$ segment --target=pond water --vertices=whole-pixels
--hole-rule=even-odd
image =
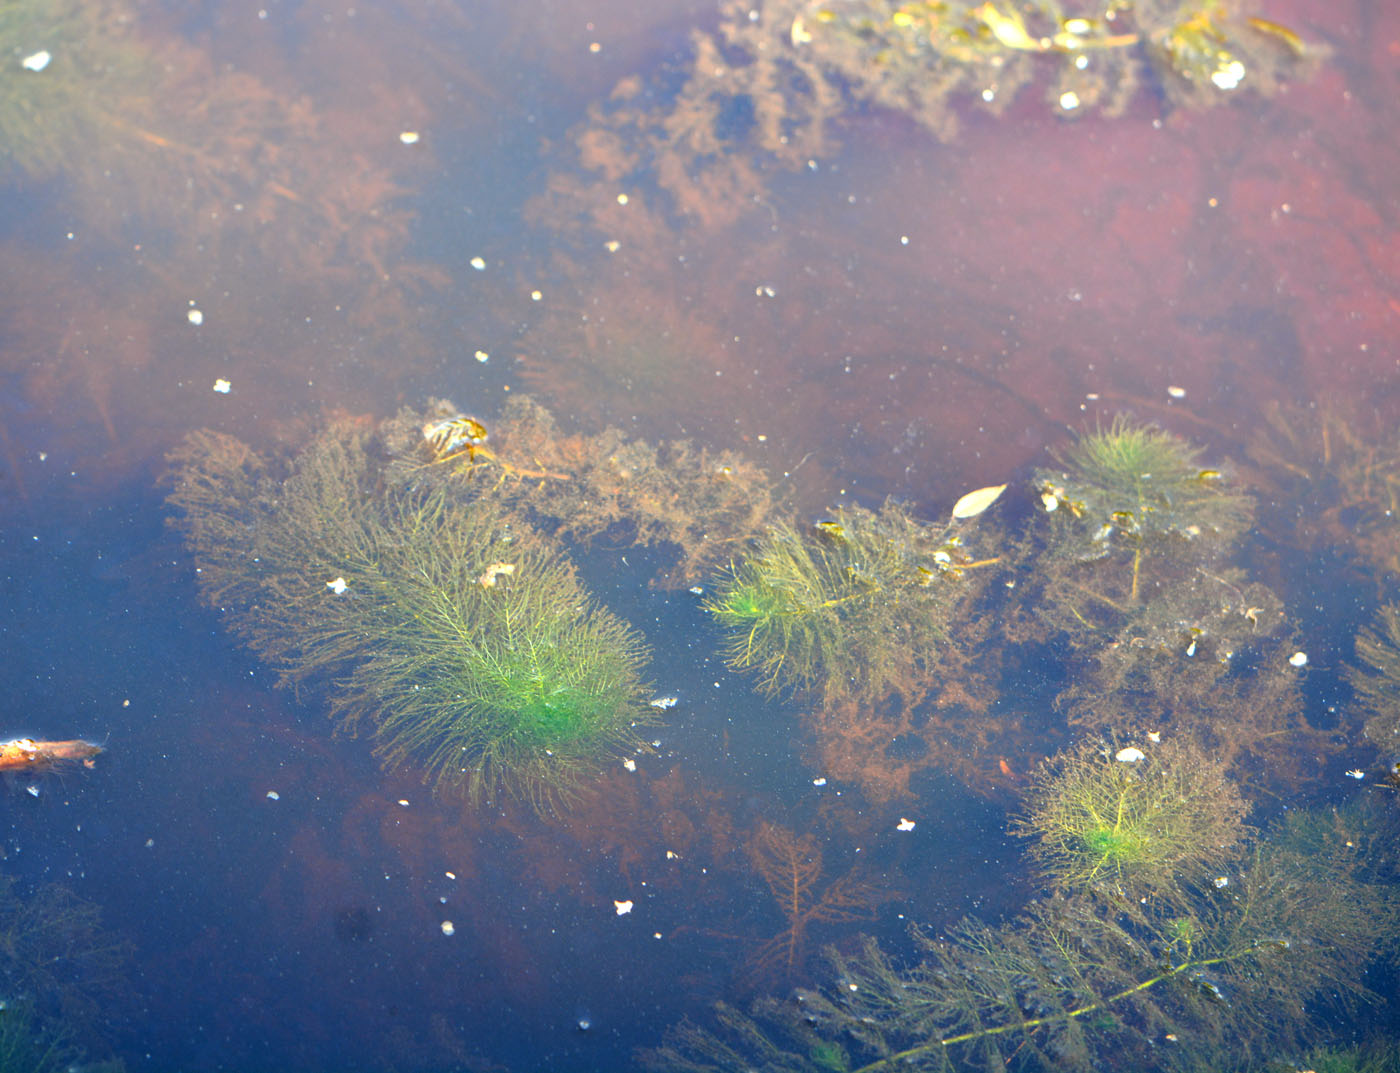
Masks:
[[[4,202],[0,202],[0,615],[6,707],[0,752],[0,1069],[700,1070],[1400,1068],[1394,958],[1400,927],[1400,520],[1400,10],[1379,0],[1087,4],[483,0],[470,4],[21,2],[0,14]]]

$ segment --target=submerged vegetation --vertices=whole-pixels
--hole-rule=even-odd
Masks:
[[[828,953],[821,983],[790,1002],[761,998],[749,1012],[720,1005],[717,1029],[685,1023],[645,1059],[655,1069],[688,1071],[966,1069],[1186,1068],[1227,1048],[1239,1061],[1268,1057],[1267,1045],[1303,1045],[1311,1027],[1367,998],[1367,966],[1396,952],[1396,815],[1383,791],[1341,810],[1298,811],[1263,829],[1245,824],[1257,796],[1306,781],[1300,745],[1321,764],[1342,735],[1306,719],[1299,683],[1307,663],[1280,599],[1246,572],[1237,549],[1252,520],[1252,501],[1195,447],[1159,428],[1122,418],[1084,434],[1013,499],[999,486],[966,494],[942,523],[925,522],[891,501],[874,510],[847,504],[805,527],[775,515],[773,486],[740,458],[629,441],[618,433],[566,436],[535,403],[516,399],[498,422],[483,422],[441,402],[379,425],[332,424],[298,454],[266,458],[225,435],[196,433],[174,456],[173,494],[207,600],[287,682],[323,689],[341,726],[370,734],[386,764],[418,768],[439,792],[478,801],[514,796],[548,813],[604,767],[646,748],[640,730],[658,714],[640,677],[648,652],[640,636],[589,595],[569,554],[598,538],[666,562],[652,582],[674,586],[715,570],[702,598],[727,663],[765,693],[800,698],[821,770],[858,785],[872,802],[915,793],[917,772],[1000,773],[1039,895],[1011,917],[914,930],[912,961],[867,938]],[[822,842],[765,820],[751,842],[745,870],[769,889],[787,925],[749,957],[746,983],[806,979],[808,932],[872,920],[889,891],[855,870],[825,883]],[[1391,607],[1358,640],[1352,683],[1376,738],[1400,659],[1400,618]],[[1051,757],[1026,776],[1005,759],[1021,728],[1033,728]],[[1077,725],[1091,732],[1077,744],[1064,744]]]
[[[690,1073],[735,1073],[753,1068],[874,1073],[887,1070],[1064,1069],[1104,1068],[1173,1069],[1229,1051],[1236,1062],[1296,1044],[1310,1024],[1327,1024],[1340,1008],[1366,995],[1361,977],[1368,962],[1396,953],[1395,815],[1355,809],[1297,814],[1243,851],[1235,851],[1219,882],[1183,891],[1181,899],[1129,898],[1097,891],[1059,893],[1031,904],[1022,916],[997,926],[968,918],[938,936],[916,928],[917,959],[904,965],[870,939],[855,953],[832,952],[822,987],[798,990],[792,1001],[761,1000],[747,1013],[726,1005],[717,1010],[717,1032],[687,1022],[644,1058],[649,1069]]]
[[[1389,604],[1379,610],[1379,622],[1376,627],[1365,627],[1358,632],[1355,643],[1358,666],[1347,667],[1347,678],[1367,713],[1365,733],[1380,748],[1393,751],[1400,747],[1400,605]]]
[[[1017,831],[1035,839],[1031,854],[1052,884],[1064,890],[1105,889],[1128,899],[1168,897],[1204,883],[1216,873],[1246,832],[1241,823],[1248,808],[1234,784],[1226,776],[1224,763],[1190,742],[1174,739],[1164,742],[1144,738],[1088,742],[1064,754],[1039,773]]]
[[[749,555],[733,564],[705,605],[728,636],[724,654],[731,668],[754,672],[763,691],[813,689],[828,701],[856,695],[875,699],[903,683],[932,674],[949,639],[949,620],[960,602],[976,589],[969,574],[997,562],[996,557],[976,561],[968,553],[959,523],[940,528],[911,518],[901,507],[888,503],[878,512],[843,507],[803,532],[786,523],[775,524]]]
[[[328,682],[333,709],[347,730],[369,729],[385,762],[418,766],[435,789],[481,801],[503,790],[546,811],[610,759],[621,759],[642,746],[635,729],[652,721],[640,672],[647,653],[638,636],[585,592],[564,550],[492,500],[452,502],[441,490],[418,492],[384,486],[366,434],[344,425],[324,432],[281,473],[235,440],[214,434],[196,435],[175,456],[175,489],[171,496],[196,554],[205,599],[226,608],[233,630],[292,682]]]
[[[594,105],[576,138],[579,157],[595,182],[561,174],[552,185],[549,210],[565,226],[583,215],[608,234],[619,224],[614,197],[620,181],[635,189],[658,186],[663,196],[651,210],[710,225],[731,221],[747,204],[762,202],[772,163],[795,170],[834,155],[842,119],[870,105],[907,117],[942,141],[957,137],[962,114],[975,108],[1000,115],[1032,89],[1043,89],[1047,108],[1065,119],[1089,113],[1122,117],[1134,100],[1150,96],[1184,109],[1214,107],[1245,93],[1275,94],[1287,82],[1308,75],[1326,50],[1233,0],[1144,0],[1131,4],[951,0],[934,4],[865,0],[836,4],[817,0],[726,0],[715,33],[695,32],[679,89],[644,86],[638,78],[624,79],[606,101]]]

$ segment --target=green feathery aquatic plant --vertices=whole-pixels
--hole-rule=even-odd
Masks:
[[[714,587],[705,607],[728,635],[723,654],[732,668],[754,672],[764,692],[816,689],[829,701],[855,695],[878,697],[926,675],[950,640],[951,623],[960,603],[975,589],[970,573],[999,561],[995,556],[976,559],[965,548],[967,516],[942,527],[918,521],[890,502],[875,513],[858,507],[840,508],[830,518],[803,530],[784,523],[774,525],[748,556],[734,563]]]
[[[1364,705],[1367,716],[1365,734],[1382,749],[1394,750],[1400,743],[1400,605],[1390,604],[1380,609],[1379,621],[1375,627],[1363,627],[1355,638],[1355,649],[1358,665],[1346,667],[1345,674],[1357,697]]]
[[[797,990],[795,1001],[761,1000],[748,1012],[720,1005],[715,1030],[686,1022],[642,1058],[649,1069],[677,1073],[744,1073],[756,1069],[786,1073],[888,1073],[916,1070],[1174,1070],[1204,1062],[1230,1068],[1298,1044],[1318,1027],[1329,1027],[1347,1004],[1367,997],[1363,981],[1367,965],[1397,952],[1395,816],[1363,802],[1347,809],[1295,814],[1252,847],[1234,854],[1213,883],[1182,889],[1182,899],[1103,897],[1099,891],[1061,892],[1030,904],[1022,916],[995,926],[969,918],[938,935],[915,929],[916,959],[896,959],[869,938],[856,952],[829,951],[830,966],[821,987]]]
[[[652,721],[640,672],[647,653],[638,636],[588,595],[564,551],[489,499],[462,504],[440,489],[426,493],[381,489],[366,433],[332,428],[306,449],[283,476],[236,440],[210,433],[195,434],[175,456],[175,489],[170,498],[194,551],[205,600],[225,610],[233,630],[291,683],[329,682],[333,710],[345,729],[370,732],[385,763],[418,765],[437,790],[479,800],[504,791],[548,811],[611,758],[619,760],[642,746],[636,729]]]
[[[1202,554],[1190,546],[1202,544],[1212,549],[1232,542],[1246,530],[1252,517],[1252,500],[1233,490],[1220,470],[1201,466],[1200,449],[1159,428],[1117,416],[1109,426],[1084,435],[1059,458],[1060,469],[1037,471],[1034,481],[1044,507],[1057,521],[1050,541],[1073,561],[1090,562],[1105,559],[1127,559],[1127,575],[1117,594],[1104,593],[1100,598],[1132,605],[1144,598],[1144,562],[1155,557],[1175,555],[1196,561]]]
[[[1218,873],[1246,833],[1243,821],[1249,809],[1235,785],[1225,776],[1225,763],[1188,740],[1153,741],[1145,736],[1139,739],[1089,741],[1048,761],[1037,774],[1024,813],[1012,830],[1034,839],[1031,854],[1054,887],[1066,890],[1100,888],[1127,898],[1181,896],[1182,886],[1201,882]]]

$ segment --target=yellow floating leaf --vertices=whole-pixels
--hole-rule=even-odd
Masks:
[[[992,505],[1006,489],[1007,485],[1003,485],[985,487],[965,494],[955,504],[952,511],[952,520],[965,520],[978,516]]]

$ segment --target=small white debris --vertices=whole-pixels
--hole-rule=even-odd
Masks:
[[[631,900],[615,900],[613,904],[617,915],[620,916],[628,914],[632,911],[635,903]]]
[[[1308,661],[1308,657],[1306,653],[1302,651],[1298,651],[1289,657],[1288,661],[1291,666],[1296,668],[1300,668],[1306,665]]]
[[[541,301],[543,297],[542,291],[536,289],[531,291],[531,300],[537,302]]]
[[[1218,876],[1213,881],[1213,885],[1218,889],[1223,889],[1227,888],[1229,884],[1229,880],[1227,876]]]
[[[1151,731],[1147,732],[1146,736],[1150,742],[1156,744],[1161,742],[1161,732]]]
[[[623,764],[624,767],[629,773],[637,771],[637,765],[635,760],[629,757],[629,758],[624,759]]]
[[[1227,91],[1238,87],[1245,77],[1246,69],[1243,63],[1237,60],[1233,60],[1212,72],[1211,79],[1212,83],[1219,89]]]
[[[48,50],[40,50],[24,58],[21,62],[22,67],[26,70],[33,72],[39,72],[45,69],[51,61],[52,55]]]
[[[150,849],[154,848],[155,842],[154,838],[148,838],[144,844],[144,848]]]
[[[819,777],[812,780],[812,784],[817,787],[823,787],[827,785],[827,781],[826,777]]]
[[[26,791],[32,796],[37,798],[40,794],[40,787],[36,784],[31,784],[26,787]]]
[[[444,936],[451,936],[455,934],[455,927],[452,921],[448,920],[444,920],[441,924],[441,930]]]
[[[202,325],[204,318],[203,312],[197,308],[190,308],[187,313],[187,318],[190,324],[197,326]]]
[[[1361,769],[1351,769],[1346,772],[1346,775],[1351,778],[1358,780],[1358,781],[1364,779],[1366,773]]]
[[[486,267],[486,261],[480,256],[474,256],[469,262],[472,268],[478,271],[484,271]]]
[[[650,706],[663,710],[669,709],[676,706],[680,699],[678,695],[669,694],[654,696],[649,702]]]
[[[610,240],[604,243],[604,248],[610,253],[616,253],[621,247],[621,243],[617,240]]]
[[[1047,491],[1041,493],[1040,498],[1043,506],[1047,513],[1053,512],[1058,509],[1059,497],[1051,492]]]
[[[231,392],[231,382],[223,378],[218,378],[213,385],[213,391],[217,393],[228,394]]]
[[[418,143],[420,139],[420,134],[416,131],[406,131],[400,132],[399,137],[400,142],[405,145],[413,145]]]
[[[698,596],[703,595],[704,591],[703,586],[696,585],[687,590],[692,594]]]
[[[475,357],[478,362],[484,364],[489,361],[489,353],[479,349],[475,351]]]
[[[617,204],[624,206],[629,203],[629,196],[625,193],[619,193],[616,198]]]
[[[907,832],[915,830],[916,822],[902,816],[896,828],[899,832]]]
[[[267,791],[265,796],[268,800],[275,801],[281,800],[278,792],[274,790]]]
[[[445,871],[444,874],[446,878],[450,879],[455,881],[457,877],[454,872],[450,871]]]
[[[407,799],[400,799],[396,802],[402,807],[409,807],[410,803]]]
[[[1115,759],[1120,762],[1127,763],[1135,763],[1144,760],[1146,755],[1143,751],[1134,747],[1126,747],[1115,753]]]
[[[1080,106],[1080,99],[1077,93],[1071,90],[1067,90],[1060,95],[1059,102],[1061,109],[1068,111],[1072,111]]]
[[[344,594],[348,588],[348,584],[343,577],[339,577],[326,583],[327,587],[336,595]]]
[[[1169,396],[1174,399],[1181,399],[1186,396],[1186,392],[1184,388],[1174,385],[1169,385],[1166,390]]]

